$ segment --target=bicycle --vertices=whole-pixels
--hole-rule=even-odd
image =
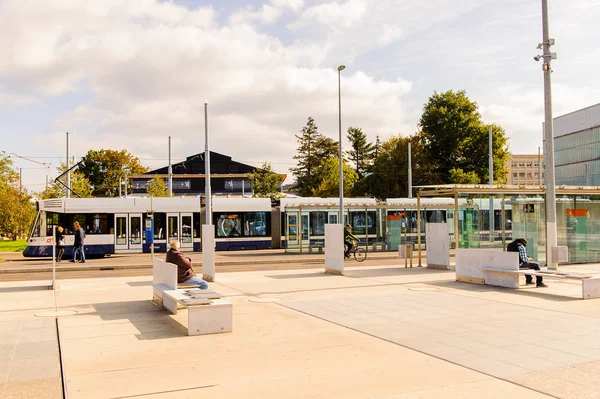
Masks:
[[[363,248],[358,248],[357,243],[354,239],[353,244],[353,245],[349,252],[348,256],[345,257],[349,258],[353,255],[355,260],[358,262],[363,262],[367,257],[367,251]]]

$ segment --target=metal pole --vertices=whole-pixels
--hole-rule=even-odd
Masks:
[[[69,134],[70,133],[66,132],[66,167],[67,171],[66,178],[66,188],[67,186],[66,193],[66,198],[70,198],[70,185],[69,156]]]
[[[494,185],[493,162],[493,133],[492,124],[489,127],[489,183],[491,189]],[[494,197],[490,195],[489,200],[489,211],[488,209],[489,217],[489,241],[492,242],[494,241]]]
[[[341,71],[346,67],[343,65],[341,65],[337,68],[338,72],[338,94],[339,134],[339,211],[340,223],[344,226],[344,212],[343,199],[344,195],[343,188],[344,190],[343,182],[344,184],[343,167],[342,142],[341,114]]]
[[[22,168],[19,168],[19,193],[22,193]]]
[[[408,146],[408,198],[412,198],[412,168],[411,149],[411,143],[409,139]]]
[[[152,240],[152,244],[151,242],[150,247],[152,262],[154,259],[154,231],[152,231],[153,238]],[[151,208],[150,208],[152,216],[152,220],[154,221],[153,202],[153,196],[150,197],[151,201]],[[152,226],[154,230],[154,222],[152,222]]]
[[[540,147],[538,147],[538,185],[542,186],[540,185],[542,184],[541,180],[542,176],[541,175],[541,160]]]
[[[56,288],[56,227],[57,226],[53,225],[52,232],[53,236],[52,237],[52,255],[53,259],[52,276],[52,289],[55,290]]]
[[[418,267],[422,267],[422,263],[421,242],[421,216],[420,195],[420,191],[417,191],[417,234],[418,256]],[[412,266],[412,257],[411,259],[411,268]]]
[[[550,44],[547,0],[542,0],[543,45],[543,58],[544,90],[545,130],[544,135],[546,144],[545,163],[546,208],[546,226],[547,230],[546,245],[546,257],[548,269],[558,270],[558,263],[552,257],[552,248],[557,246],[556,206],[555,183],[554,156],[553,129],[552,103],[551,92],[551,61]]]
[[[169,136],[168,139],[168,196],[171,197],[173,196],[172,187],[172,174],[171,153],[171,136]]]
[[[46,175],[46,181],[45,188],[47,191],[48,187],[48,175]]]
[[[210,174],[210,152],[209,147],[208,124],[208,107],[207,103],[204,104],[205,118],[205,188],[206,220],[206,225],[212,225],[211,193]]]
[[[124,186],[125,198],[127,198],[128,192],[128,175],[126,172],[125,177]]]

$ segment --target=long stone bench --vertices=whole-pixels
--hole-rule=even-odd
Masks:
[[[211,290],[201,290],[193,287],[179,288],[177,281],[177,265],[155,258],[153,262],[153,302],[165,308],[176,315],[179,307],[188,308],[188,335],[200,335],[232,331],[232,305],[229,301],[222,299],[222,295]]]
[[[568,279],[582,281],[582,299],[600,298],[600,278],[584,274],[548,271],[538,271],[526,269],[519,269],[519,253],[476,249],[457,249],[456,254],[456,280],[459,281],[511,288],[519,288],[519,275],[540,276],[551,279]]]

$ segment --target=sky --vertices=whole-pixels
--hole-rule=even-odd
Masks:
[[[465,90],[470,99],[477,102],[484,123],[497,123],[505,129],[512,154],[536,154],[542,144],[543,100],[543,75],[540,64],[534,60],[542,34],[541,1],[525,0],[323,0],[215,1],[201,0],[0,0],[0,147],[22,171],[22,184],[31,191],[42,191],[47,180],[57,176],[57,168],[66,158],[66,132],[69,132],[70,154],[79,160],[88,150],[126,149],[152,170],[168,164],[168,136],[172,138],[173,163],[205,150],[204,103],[208,104],[209,149],[255,167],[269,161],[276,172],[288,174],[289,183],[300,132],[312,116],[322,134],[338,141],[338,65],[345,65],[341,78],[343,146],[349,146],[344,134],[349,126],[362,128],[370,141],[415,133],[424,104],[435,91]],[[600,0],[549,1],[550,36],[556,40],[552,79],[553,112],[556,117],[600,102],[599,46],[597,22],[600,17]]]

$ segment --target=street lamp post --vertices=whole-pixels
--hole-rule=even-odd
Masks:
[[[339,210],[340,224],[344,225],[344,219],[343,214],[344,210],[343,203],[343,199],[344,195],[343,190],[344,189],[343,184],[344,180],[343,175],[343,165],[342,142],[341,114],[341,71],[345,69],[345,65],[341,65],[337,68],[338,74],[338,94],[339,116],[339,199],[340,203],[339,206]]]

